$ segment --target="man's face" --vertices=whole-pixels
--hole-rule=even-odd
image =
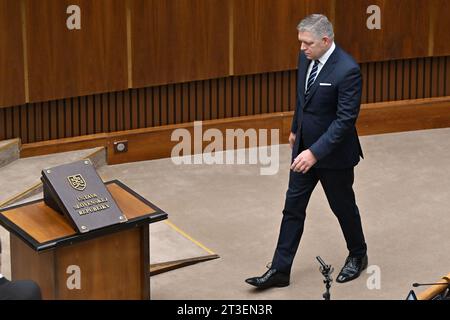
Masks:
[[[327,37],[318,38],[312,33],[308,31],[298,31],[298,38],[301,43],[301,49],[305,54],[308,59],[312,60],[316,60],[322,56],[331,46],[331,39]]]

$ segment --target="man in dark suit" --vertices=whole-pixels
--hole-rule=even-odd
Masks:
[[[0,300],[41,300],[41,291],[38,285],[34,281],[28,280],[20,280],[10,281],[4,277],[1,273],[1,241],[0,244]]]
[[[367,266],[367,249],[353,189],[354,169],[362,156],[362,152],[355,125],[359,113],[362,87],[362,81],[359,65],[345,52],[334,43],[333,27],[326,16],[315,14],[304,18],[298,26],[298,37],[301,44],[298,67],[297,103],[292,124],[289,140],[292,150],[292,161],[288,188],[278,242],[270,268],[263,276],[246,279],[246,282],[259,288],[280,287],[289,285],[291,268],[303,231],[307,204],[316,185],[320,181],[330,206],[339,221],[349,252],[343,267],[336,280],[341,283],[356,279]]]

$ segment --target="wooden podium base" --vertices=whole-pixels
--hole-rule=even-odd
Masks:
[[[6,209],[0,213],[0,221],[11,233],[11,267],[12,279],[32,279],[40,285],[44,299],[150,299],[149,256],[149,223],[167,219],[168,215],[118,181],[112,181],[106,184],[122,212],[126,215],[128,222],[108,227],[88,233],[77,234],[65,218],[39,200]]]

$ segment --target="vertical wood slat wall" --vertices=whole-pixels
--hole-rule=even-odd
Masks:
[[[6,108],[0,108],[0,140],[20,137],[23,143],[27,143],[86,135],[104,132],[110,132],[188,122],[294,110],[297,78],[296,70],[222,78],[120,91],[93,95],[20,105]],[[435,97],[450,95],[450,56],[364,63],[360,64],[363,77],[363,90],[362,103],[366,103]]]

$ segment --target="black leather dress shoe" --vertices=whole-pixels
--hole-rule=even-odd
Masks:
[[[336,282],[341,283],[347,282],[357,278],[361,273],[361,272],[367,268],[368,262],[368,256],[366,255],[363,257],[358,258],[356,257],[347,257],[345,263],[336,280]]]
[[[262,289],[266,289],[272,287],[285,287],[289,285],[290,281],[290,277],[288,274],[282,273],[276,270],[271,268],[265,273],[260,277],[255,277],[246,279],[245,282],[258,288]]]

